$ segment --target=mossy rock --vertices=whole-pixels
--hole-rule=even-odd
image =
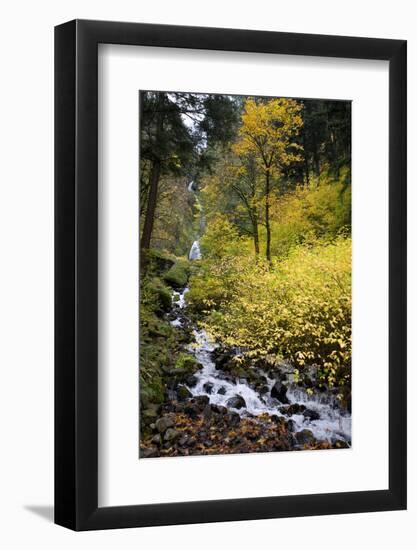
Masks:
[[[175,263],[176,259],[173,255],[163,250],[155,249],[151,249],[146,252],[142,252],[142,262],[146,265],[148,270],[151,270],[159,274],[161,274],[166,271],[170,269]]]
[[[164,281],[172,287],[178,289],[185,287],[187,283],[189,274],[188,267],[185,262],[178,262],[170,268],[163,276]]]
[[[144,406],[149,407],[149,403],[156,404],[160,404],[164,402],[164,385],[160,376],[156,372],[151,381],[140,379],[140,394],[141,400]]]
[[[185,371],[188,375],[193,374],[199,370],[201,366],[196,360],[193,356],[186,353],[180,353],[177,359],[174,367],[174,371],[178,370],[179,371]]]
[[[148,284],[148,288],[151,293],[155,296],[157,303],[159,311],[166,312],[170,311],[172,307],[172,294],[169,288],[159,279],[155,277]]]

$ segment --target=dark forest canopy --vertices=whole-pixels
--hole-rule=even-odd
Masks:
[[[141,94],[141,170],[140,201],[143,220],[141,249],[149,249],[154,225],[161,179],[177,178],[177,181],[185,181],[196,176],[200,166],[209,167],[208,150],[218,144],[225,144],[232,139],[237,123],[238,112],[233,97],[205,94],[146,92]]]
[[[162,248],[177,254],[185,254],[193,235],[194,201],[188,192],[189,181],[194,181],[194,189],[200,189],[209,176],[222,177],[216,196],[223,205],[224,212],[235,221],[238,233],[253,235],[255,251],[259,252],[259,224],[265,227],[270,242],[265,254],[271,259],[271,230],[273,203],[277,197],[291,191],[319,186],[321,182],[333,181],[339,185],[341,195],[350,184],[351,103],[347,101],[272,98],[183,93],[141,92],[140,193],[141,249]],[[254,151],[249,144],[239,152],[244,136],[248,137],[248,124],[251,128]],[[268,151],[277,153],[271,161],[261,156]],[[286,151],[277,149],[286,139],[288,143]],[[268,197],[263,206],[259,203],[261,195]],[[265,151],[258,149],[262,138]],[[343,222],[350,223],[348,211]],[[252,114],[247,112],[252,104]]]

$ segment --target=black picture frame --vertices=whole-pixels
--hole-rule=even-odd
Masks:
[[[228,29],[155,25],[149,24],[75,20],[55,27],[55,523],[76,530],[86,530],[270,518],[394,510],[406,509],[406,41]],[[103,43],[312,56],[380,60],[389,61],[389,404],[389,489],[383,490],[286,496],[112,507],[98,507],[98,313],[98,45]]]

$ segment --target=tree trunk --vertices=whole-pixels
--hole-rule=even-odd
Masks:
[[[152,233],[154,224],[156,207],[158,196],[158,186],[161,173],[161,160],[158,155],[153,158],[149,176],[149,182],[148,199],[140,246],[142,250],[147,251],[150,247]],[[163,94],[158,93],[158,102],[156,118],[156,129],[155,144],[158,148],[163,133],[164,119],[165,113],[163,112],[164,98]]]
[[[255,212],[254,211],[252,220],[253,234],[255,252],[256,256],[258,256],[260,251],[259,246],[259,237],[258,224],[257,213]]]
[[[310,182],[309,165],[307,148],[306,137],[305,132],[303,132],[303,147],[304,165],[304,169],[306,181],[306,187],[309,187]]]
[[[313,155],[313,159],[315,175],[317,176],[318,180],[320,180],[320,163],[319,154],[317,148],[317,143],[314,144]]]
[[[266,257],[268,262],[271,263],[271,253],[270,249],[271,243],[271,234],[269,214],[270,202],[270,175],[269,170],[266,172],[265,189],[265,215],[266,237]]]
[[[158,192],[158,187],[161,170],[161,161],[157,159],[153,161],[149,179],[149,184],[148,201],[141,241],[141,250],[148,250],[150,247],[151,238],[153,229]]]

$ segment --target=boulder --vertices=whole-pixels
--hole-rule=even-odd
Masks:
[[[286,404],[290,403],[286,395],[287,391],[287,387],[279,380],[277,380],[271,389],[271,397],[278,399],[281,403]]]
[[[224,415],[228,412],[226,407],[219,405],[212,404],[211,407],[212,411],[218,414]]]
[[[193,375],[189,375],[185,380],[186,384],[190,387],[194,387],[197,384],[198,380],[197,376]]]
[[[180,401],[184,401],[192,397],[192,393],[190,391],[187,387],[183,385],[179,385],[177,389],[177,394],[179,402]]]
[[[332,443],[333,447],[339,449],[344,449],[349,448],[349,444],[346,441],[342,440],[333,440]]]
[[[287,430],[291,432],[294,432],[295,430],[295,422],[291,419],[287,421]]]
[[[160,407],[155,407],[147,406],[149,407],[141,411],[141,416],[142,420],[144,423],[144,425],[148,425],[153,423],[154,422],[155,422],[158,417],[158,412]]]
[[[229,370],[229,368],[234,365],[232,364],[234,363],[230,364],[232,360],[233,356],[232,354],[226,352],[222,352],[218,353],[214,353],[215,357],[214,358],[216,369],[225,370]]]
[[[234,412],[229,412],[226,417],[227,421],[228,424],[233,427],[239,425],[240,421],[240,417],[238,413]]]
[[[310,420],[316,420],[320,419],[320,416],[318,412],[314,410],[310,409],[305,409],[302,414],[304,415],[304,417],[309,419]]]
[[[211,394],[214,386],[214,384],[210,382],[206,382],[203,386],[203,389],[209,394]]]
[[[176,430],[172,428],[168,428],[165,433],[164,438],[165,441],[168,442],[172,442],[179,438],[181,434]]]
[[[159,434],[156,434],[152,437],[151,442],[155,445],[160,446],[162,442],[161,434],[157,433]]]
[[[296,433],[295,436],[296,441],[299,445],[303,445],[316,442],[313,433],[309,430],[305,429],[301,431]]]
[[[197,404],[193,403],[188,403],[184,408],[184,413],[192,419],[194,420],[198,418],[200,414],[200,410]]]
[[[202,411],[209,402],[209,397],[205,395],[199,395],[194,398],[194,401]]]
[[[204,409],[203,412],[203,416],[206,421],[210,420],[212,416],[212,410],[210,404],[207,404]]]
[[[230,398],[227,402],[227,406],[231,408],[242,409],[240,408],[246,407],[246,403],[243,397],[239,395],[235,395],[234,397]]]
[[[178,444],[182,446],[186,446],[188,442],[189,436],[186,434],[185,434],[179,439]]]
[[[160,418],[155,422],[155,426],[159,433],[163,433],[168,429],[174,426],[174,422],[170,417],[166,416]]]
[[[285,406],[280,407],[279,409],[281,413],[286,415],[291,416],[295,414],[302,414],[303,412],[306,408],[305,406],[297,403],[293,403],[293,404]]]
[[[151,458],[158,457],[159,455],[158,449],[155,447],[151,447],[149,448],[141,448],[140,451],[140,458]]]
[[[224,386],[220,387],[216,394],[225,395],[227,390],[226,389]]]

